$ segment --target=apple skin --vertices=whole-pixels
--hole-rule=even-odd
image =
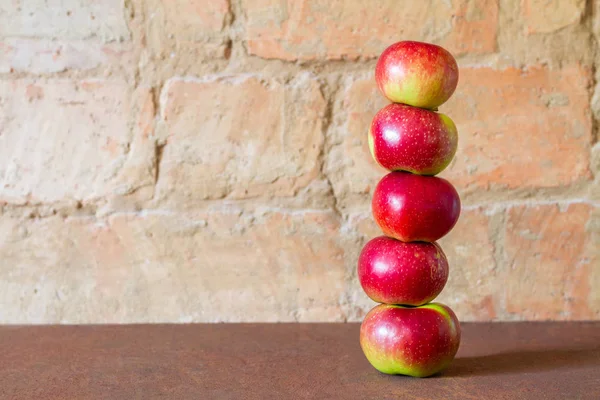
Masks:
[[[375,188],[372,200],[372,211],[375,220],[385,235],[406,242],[420,241],[435,242],[449,232],[454,226],[459,218],[461,205],[457,191],[449,182],[442,178],[436,177],[415,175],[407,172],[390,172],[381,179]]]
[[[454,358],[460,344],[461,333],[459,321],[453,311],[448,307],[439,303],[431,303],[420,307],[406,307],[395,305],[380,304],[372,309],[363,320],[360,330],[360,343],[365,356],[375,369],[383,373],[408,375],[416,377],[425,377],[433,375],[447,367]]]
[[[458,133],[454,122],[446,115],[432,111],[406,105],[392,103],[380,110],[373,119],[368,134],[368,141],[371,154],[376,162],[383,167],[391,171],[402,170],[422,175],[436,175],[446,168],[452,160],[456,152],[458,143]]]
[[[358,277],[364,291],[374,301],[380,303],[418,306],[428,303],[438,296],[447,282],[449,269],[447,258],[438,244],[421,242],[406,243],[384,236],[380,236],[369,241],[364,247],[359,257],[358,266]]]
[[[459,77],[458,66],[453,56],[446,50],[441,47],[432,44],[412,41],[402,41],[391,45],[381,53],[376,66],[375,75],[377,84],[382,93],[391,101],[395,103],[402,103],[421,108],[434,109],[447,101],[455,91]]]

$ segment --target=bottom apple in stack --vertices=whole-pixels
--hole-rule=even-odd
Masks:
[[[460,341],[460,327],[458,319],[450,308],[438,303],[431,303],[418,307],[412,307],[396,305],[381,304],[372,309],[366,316],[361,326],[360,335],[360,343],[366,357],[373,366],[381,372],[389,374],[400,374],[418,377],[425,377],[435,374],[448,366],[453,359],[459,347]]]

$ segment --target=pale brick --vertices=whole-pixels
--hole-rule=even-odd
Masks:
[[[36,74],[41,74],[61,72],[69,70],[90,70],[110,63],[124,65],[131,50],[118,44],[103,44],[99,42],[78,40],[74,41],[57,41],[42,39],[10,38],[0,41],[0,73],[17,72],[28,72]]]
[[[438,44],[448,49],[455,57],[465,54],[486,54],[495,52],[497,49],[497,37],[499,10],[498,0],[453,0],[454,9],[451,15],[453,29]],[[437,2],[431,6],[434,10],[437,6]],[[417,41],[422,39],[415,37]]]
[[[497,38],[499,53],[502,57],[498,59],[503,65],[518,66],[543,64],[555,67],[574,64],[591,65],[594,53],[593,48],[590,44],[590,30],[586,23],[577,23],[582,20],[582,10],[581,6],[585,1],[579,0],[503,0],[499,15],[499,26]],[[554,12],[555,7],[559,13]]]
[[[332,147],[326,155],[326,171],[331,180],[340,208],[345,209],[357,203],[362,207],[366,205],[367,201],[366,195],[370,193],[377,183],[387,172],[376,163],[370,154],[368,146],[367,135],[373,116],[389,102],[378,91],[373,76],[347,81],[342,100],[334,112],[336,127],[334,131],[336,145]]]
[[[598,18],[594,18],[592,22],[592,29],[597,41],[599,37],[600,39],[600,19]],[[600,9],[600,1],[596,0],[594,0],[593,3],[593,10],[592,8],[593,15],[599,15]]]
[[[3,278],[0,282],[0,323],[79,323],[265,321],[329,321],[342,319],[339,302],[344,276],[342,252],[336,243],[339,225],[334,215],[329,213],[271,213],[245,214],[233,210],[197,216],[166,214],[121,215],[111,217],[106,224],[85,218],[62,219],[58,217],[21,221],[0,217],[0,268]]]
[[[123,40],[130,38],[125,16],[124,0],[106,0],[102,1],[84,0],[32,0],[30,1],[4,1],[0,3],[0,36],[10,37],[9,36],[34,38],[83,39],[95,37],[105,41]]]
[[[198,59],[205,59],[222,58],[227,56],[228,46],[228,39],[223,31],[229,24],[231,20],[230,4],[228,0],[151,0],[141,2],[139,7],[144,9],[146,15],[145,42],[149,51],[149,59],[161,68],[168,70],[186,71],[198,63]]]
[[[513,207],[508,214],[505,250],[508,264],[504,275],[499,278],[504,282],[507,311],[521,319],[597,319],[600,315],[600,300],[597,294],[599,281],[597,271],[600,260],[598,256],[599,247],[597,213],[593,206],[585,204],[573,204],[565,206],[549,205]]]
[[[325,104],[317,82],[304,73],[288,85],[272,80],[264,81],[257,77],[241,76],[226,78],[212,78],[202,81],[175,79],[168,82],[162,94],[161,134],[167,140],[163,152],[157,191],[159,198],[176,207],[194,207],[198,200],[223,198],[245,198],[261,196],[292,196],[318,176],[320,167],[319,158],[324,139],[322,129]]]
[[[436,300],[451,306],[461,320],[468,321],[487,321],[503,318],[501,290],[504,284],[498,276],[498,268],[494,258],[495,244],[492,238],[493,230],[492,217],[486,215],[486,210],[482,209],[462,210],[458,223],[452,231],[438,242],[449,260],[450,272],[448,282],[442,293]]]
[[[389,0],[373,2],[354,0],[332,2],[327,0],[280,0],[276,1],[260,0],[242,0],[242,6],[247,17],[246,36],[248,53],[267,58],[276,58],[288,60],[341,59],[371,58],[377,57],[383,49],[395,41],[408,39],[440,43],[456,54],[471,53],[490,53],[496,49],[496,32],[498,17],[498,5],[496,0],[457,0],[442,2],[432,0],[420,1],[401,1]]]
[[[565,27],[579,22],[585,10],[586,0],[523,0],[523,14],[525,22],[525,29],[526,33],[546,33],[553,32]]]
[[[591,200],[596,201],[600,201],[600,143],[596,142],[592,149],[591,156],[591,165],[593,173],[595,177],[594,181],[588,188],[588,195]]]
[[[350,214],[348,219],[351,230],[359,235],[366,240],[369,240],[375,237],[380,236],[383,234],[378,226],[375,221],[371,213],[370,212],[366,214],[364,213]]]
[[[23,203],[53,202],[67,200],[93,200],[112,191],[112,183],[132,155],[130,148],[133,132],[128,124],[136,122],[134,112],[137,106],[128,93],[128,85],[122,81],[89,80],[76,82],[65,80],[19,80],[0,82],[0,199],[8,202]]]
[[[561,70],[552,70],[539,66],[522,71],[515,69],[496,70],[488,68],[462,68],[459,86],[455,94],[440,110],[455,120],[459,133],[459,146],[453,165],[441,174],[460,187],[473,190],[497,186],[509,188],[531,188],[554,187],[590,179],[589,156],[592,128],[588,88],[591,76],[588,69],[576,66],[566,67]]]
[[[153,197],[157,171],[156,143],[154,133],[156,113],[153,94],[150,88],[140,86],[133,94],[130,119],[133,119],[133,137],[128,145],[127,158],[118,172],[106,187],[108,192],[107,203],[100,213],[124,210],[133,210],[138,209],[141,203]]]
[[[592,211],[590,218],[586,226],[586,231],[589,236],[589,260],[591,267],[588,285],[589,288],[588,307],[589,314],[591,314],[593,319],[600,319],[600,268],[597,266],[600,265],[600,208],[596,207]],[[580,308],[585,312],[587,307],[583,306]],[[578,313],[580,309],[574,309],[573,312]]]
[[[374,221],[370,213],[366,209],[362,212],[352,213],[345,215],[345,222],[341,229],[343,234],[341,243],[344,249],[344,258],[346,266],[347,276],[345,288],[345,314],[349,322],[361,322],[368,311],[377,304],[369,298],[362,289],[357,274],[357,262],[361,251],[367,241],[382,234],[380,229]]]
[[[202,38],[207,34],[212,34],[221,31],[229,22],[231,18],[229,0],[160,0],[164,8],[166,22],[168,26],[167,30],[182,40],[189,41],[197,40]]]

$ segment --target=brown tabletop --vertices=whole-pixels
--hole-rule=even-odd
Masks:
[[[228,324],[166,325],[0,327],[0,399],[7,399],[305,399],[559,399],[600,399],[600,322],[591,323],[507,323],[463,324],[463,339],[457,358],[449,369],[440,375],[424,379],[384,375],[374,370],[363,356],[358,343],[359,324]]]

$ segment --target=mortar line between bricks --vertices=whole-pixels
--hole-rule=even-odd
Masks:
[[[506,201],[495,203],[483,203],[464,206],[461,208],[466,211],[484,208],[485,209],[507,209],[515,207],[524,206],[551,205],[559,205],[584,204],[591,205],[595,207],[600,207],[600,202],[596,202],[588,199],[568,199],[566,200],[537,200],[533,201],[529,200],[517,201],[519,200],[511,201]]]
[[[211,212],[236,214],[244,208],[244,204],[230,204],[223,204],[215,208],[203,208],[184,210],[154,209],[143,209],[136,211],[117,211],[108,213],[101,216],[93,215],[65,215],[66,219],[72,218],[83,219],[96,219],[100,220],[116,216],[135,216],[139,217],[154,216],[188,216],[195,213]],[[491,204],[470,205],[462,207],[462,211],[471,211],[481,209],[493,213],[498,212],[515,207],[526,206],[551,205],[566,206],[576,204],[585,204],[600,208],[600,202],[589,201],[585,200],[570,200],[566,201],[507,202]],[[303,208],[298,209],[294,208],[262,206],[249,211],[250,214],[273,213],[280,213],[290,215],[321,214],[325,215],[329,214],[333,214],[337,215],[336,210],[329,208],[325,209]],[[363,211],[354,211],[342,213],[341,217],[358,217],[371,215],[370,208],[368,208]],[[17,208],[25,208],[28,206],[20,206]]]
[[[590,205],[594,207],[600,207],[600,202],[591,201],[586,199],[576,199],[572,200],[547,200],[525,201],[511,201],[495,203],[485,203],[463,206],[460,208],[464,211],[471,211],[480,209],[495,212],[516,207],[525,206],[551,205],[566,206],[574,204],[583,204]],[[345,213],[346,216],[353,217],[359,217],[365,215],[371,215],[370,208],[364,211],[353,211]]]
[[[91,215],[67,215],[64,219],[89,219],[104,220],[113,217],[127,217],[170,216],[190,216],[190,214],[201,213],[206,212],[208,215],[209,213],[238,214],[244,207],[230,206],[224,205],[223,208],[212,209],[182,210],[178,211],[174,210],[156,209],[144,209],[137,211],[119,211],[105,214],[101,216]],[[278,213],[295,216],[299,216],[309,214],[336,214],[334,210],[330,209],[291,209],[275,207],[260,207],[250,211],[246,210],[248,214],[253,215],[257,214]]]

